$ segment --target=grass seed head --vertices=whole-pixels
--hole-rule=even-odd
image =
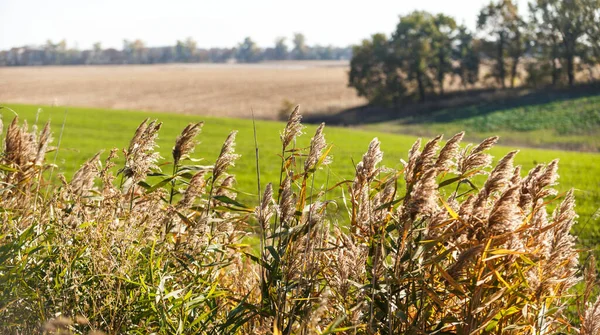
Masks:
[[[323,132],[325,125],[324,123],[321,123],[317,129],[314,136],[311,140],[309,152],[305,162],[305,168],[304,166],[305,173],[315,168],[318,161],[322,154],[322,152],[326,146],[325,138]]]
[[[488,218],[488,232],[489,236],[496,236],[501,235],[515,231],[523,222],[523,218],[518,207],[519,195],[519,186],[513,186],[503,193],[502,195],[495,204]]]
[[[177,209],[184,208],[189,208],[194,202],[196,198],[204,193],[206,184],[205,176],[206,172],[202,170],[195,174],[190,180],[184,195],[182,199],[177,203]]]
[[[195,140],[196,136],[201,132],[202,127],[204,124],[202,121],[197,123],[191,123],[187,125],[179,136],[177,137],[175,145],[173,148],[172,153],[174,161],[174,165],[177,166],[180,159],[185,156],[193,152],[194,149],[197,144]]]
[[[237,133],[234,129],[228,136],[222,147],[220,154],[216,161],[213,172],[213,182],[215,181],[226,172],[229,167],[235,166],[235,162],[240,156],[239,154],[235,154],[235,140]]]
[[[460,147],[460,143],[464,136],[464,132],[460,132],[447,141],[443,148],[441,149],[437,160],[434,166],[440,171],[449,171],[455,164],[455,160],[457,156]]]
[[[300,136],[304,127],[302,126],[301,121],[302,117],[299,112],[300,105],[297,105],[292,112],[289,117],[284,132],[280,136],[284,150],[294,141],[296,137]]]

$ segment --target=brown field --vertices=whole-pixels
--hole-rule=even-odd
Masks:
[[[275,62],[249,65],[235,64],[184,64],[116,66],[79,66],[0,68],[0,101],[6,103],[19,103],[49,105],[98,107],[102,108],[176,112],[181,113],[236,117],[250,117],[252,108],[258,118],[275,119],[285,100],[302,104],[304,114],[333,112],[363,104],[367,101],[358,97],[353,89],[347,87],[348,62],[324,61],[320,62]]]

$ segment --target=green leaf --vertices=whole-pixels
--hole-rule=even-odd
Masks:
[[[219,195],[221,196],[213,196],[213,199],[217,200],[224,203],[246,209],[250,209],[251,208],[235,200],[223,195]]]
[[[147,189],[147,194],[151,193],[160,188],[164,186],[179,176],[175,175],[164,179],[156,184]]]
[[[10,172],[16,172],[19,170],[6,165],[0,164],[0,170]]]

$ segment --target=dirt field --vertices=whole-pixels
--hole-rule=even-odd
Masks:
[[[366,103],[364,99],[357,97],[354,90],[347,87],[348,62],[325,61],[321,62],[278,62],[250,65],[226,64],[184,64],[128,66],[97,66],[0,68],[0,102],[66,106],[76,106],[176,112],[181,113],[241,117],[250,117],[253,107],[256,117],[275,120],[285,98],[293,103],[301,103],[304,115],[319,112],[332,112]]]

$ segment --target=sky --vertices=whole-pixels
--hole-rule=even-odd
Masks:
[[[299,1],[273,0],[93,0],[0,0],[0,50],[26,45],[42,45],[49,39],[55,42],[64,39],[69,47],[90,48],[96,42],[100,42],[103,48],[122,48],[124,39],[140,39],[150,46],[174,45],[176,40],[191,37],[196,40],[199,47],[233,47],[249,35],[261,47],[272,46],[277,36],[287,37],[289,46],[294,32],[304,33],[308,44],[344,46],[358,43],[372,34],[382,32],[389,35],[394,29],[398,21],[398,16],[416,10],[421,10],[453,16],[457,21],[474,30],[478,11],[490,0],[371,0],[367,1],[347,0],[305,0]],[[525,11],[527,0],[518,0],[521,11]]]

